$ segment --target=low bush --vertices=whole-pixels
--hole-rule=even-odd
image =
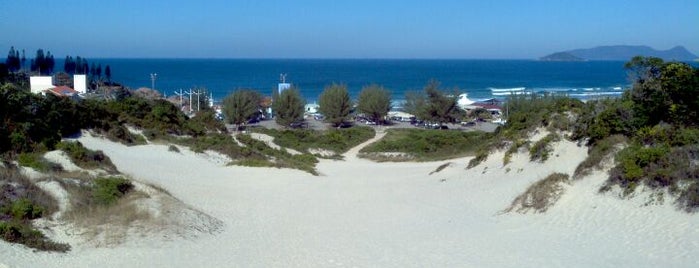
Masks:
[[[177,146],[173,145],[169,145],[168,147],[168,151],[173,152],[180,153],[180,151]]]
[[[577,166],[573,176],[573,178],[581,178],[589,174],[591,169],[599,167],[603,159],[614,152],[615,148],[620,145],[628,142],[628,138],[622,135],[613,135],[598,141],[594,144],[592,144],[588,150],[588,155],[586,159]]]
[[[100,177],[94,179],[93,183],[94,183],[92,190],[92,197],[94,202],[101,205],[110,205],[116,202],[120,198],[133,189],[133,185],[129,180],[119,177]]]
[[[551,133],[546,136],[540,140],[533,144],[529,151],[530,155],[530,161],[536,161],[545,162],[548,158],[553,149],[551,147],[551,143],[560,140],[560,135],[553,133]]]
[[[39,205],[32,203],[32,201],[27,198],[20,198],[1,208],[0,209],[0,213],[10,215],[16,220],[32,220],[40,217],[44,214],[45,209]]]
[[[116,168],[108,157],[101,151],[96,151],[90,150],[84,147],[81,143],[77,141],[73,142],[69,141],[61,141],[56,147],[61,150],[67,153],[67,154],[74,163],[79,166],[86,169],[101,168],[108,171],[116,172]]]
[[[32,228],[29,224],[16,221],[0,221],[0,236],[4,240],[11,243],[18,243],[38,250],[64,252],[70,250],[70,245],[66,244],[58,243],[51,241],[39,231]]]
[[[41,172],[58,171],[62,171],[62,167],[59,165],[48,161],[42,157],[40,153],[21,153],[17,156],[17,160],[20,166],[28,167]]]
[[[558,173],[554,173],[528,187],[526,191],[513,200],[512,204],[504,211],[509,212],[515,210],[521,213],[525,213],[530,210],[534,210],[534,212],[542,213],[548,210],[555,202],[559,200],[563,192],[563,188],[561,184],[566,182],[569,177],[567,174]]]
[[[395,152],[406,153],[414,156],[416,161],[428,161],[441,160],[471,155],[474,155],[483,144],[490,137],[490,133],[480,132],[446,131],[440,130],[405,129],[390,129],[384,138],[362,149],[361,153]]]
[[[467,169],[470,169],[478,165],[484,161],[487,160],[489,154],[487,149],[480,149],[476,151],[476,154],[474,158],[470,160],[467,166]]]
[[[249,135],[245,134],[239,134],[237,137],[238,141],[246,145],[246,149],[253,151],[257,155],[266,156],[262,158],[253,158],[243,159],[238,162],[239,165],[258,166],[273,166],[281,168],[292,168],[306,171],[312,174],[318,174],[315,170],[315,165],[318,161],[316,157],[307,153],[298,155],[293,155],[284,150],[273,149],[264,142],[253,138]],[[268,160],[268,156],[274,160],[272,161]]]
[[[530,142],[522,139],[516,139],[510,146],[503,156],[503,165],[506,165],[510,163],[512,155],[518,152],[520,148],[527,146]]]
[[[350,149],[375,136],[375,132],[373,128],[367,127],[352,127],[341,129],[331,129],[323,131],[317,131],[305,129],[280,130],[268,129],[258,129],[254,130],[274,137],[274,142],[280,146],[293,149],[302,152],[309,152],[309,149],[321,149],[333,151],[338,155],[343,153]]]

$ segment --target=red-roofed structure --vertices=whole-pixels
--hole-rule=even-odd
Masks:
[[[79,92],[69,87],[65,86],[60,86],[52,88],[46,90],[45,92],[48,93],[61,97],[77,97]]]

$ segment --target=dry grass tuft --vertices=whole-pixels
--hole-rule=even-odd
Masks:
[[[507,212],[515,211],[519,213],[526,213],[532,210],[536,213],[541,213],[545,212],[559,200],[564,191],[562,184],[567,182],[569,178],[568,174],[554,173],[533,184],[523,193],[513,200],[512,204],[504,211]]]
[[[437,173],[441,171],[447,167],[451,166],[453,164],[451,162],[445,163],[439,166],[433,171],[428,174],[431,175],[435,173]]]

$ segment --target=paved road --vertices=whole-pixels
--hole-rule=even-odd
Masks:
[[[476,131],[478,130],[486,132],[494,132],[499,125],[488,122],[480,122],[473,126],[463,126],[459,124],[446,124],[450,130],[471,131]],[[331,128],[331,125],[314,119],[311,117],[306,118],[307,128],[315,130],[325,130]],[[383,125],[379,126],[373,125],[366,125],[376,128],[381,128],[385,129],[394,128],[417,128],[407,122],[402,122],[392,121],[391,125]],[[281,129],[283,128],[273,120],[264,120],[257,123],[249,125],[249,127],[262,127],[274,129]],[[365,124],[358,122],[354,123],[358,125],[365,125]],[[233,129],[233,126],[229,126],[229,129]]]

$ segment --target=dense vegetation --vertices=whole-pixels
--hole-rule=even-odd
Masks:
[[[289,127],[294,123],[303,121],[305,101],[301,96],[298,90],[294,87],[284,90],[280,93],[276,92],[273,96],[273,107],[272,105],[275,120],[280,126]]]
[[[626,137],[628,145],[616,155],[615,166],[610,173],[608,183],[600,190],[605,191],[619,185],[627,195],[633,193],[638,186],[643,185],[653,189],[668,189],[671,194],[677,197],[677,204],[690,212],[699,209],[699,127],[699,69],[693,68],[686,63],[672,62],[667,63],[657,58],[634,57],[626,66],[634,80],[633,87],[619,99],[587,103],[580,116],[573,134],[574,138],[587,141],[591,148],[591,152],[607,150],[610,146],[608,140],[616,135]]]
[[[347,120],[352,108],[352,103],[346,85],[342,84],[333,84],[326,87],[319,97],[319,112],[325,117],[325,121],[330,123],[334,126],[340,126]]]
[[[633,194],[639,186],[643,185],[651,189],[666,190],[676,198],[677,205],[689,211],[695,211],[699,206],[699,102],[699,70],[685,63],[663,61],[657,58],[635,57],[626,64],[633,81],[633,87],[617,99],[592,100],[585,103],[565,97],[553,96],[517,96],[507,101],[510,114],[506,125],[498,129],[494,136],[468,165],[472,167],[485,160],[492,149],[509,147],[505,155],[504,164],[509,163],[509,156],[521,147],[530,145],[523,140],[537,127],[546,127],[553,133],[561,131],[569,134],[568,138],[589,145],[589,157],[577,167],[573,178],[582,178],[609,156],[615,160],[608,182],[600,189],[605,192],[618,185],[625,195]],[[557,138],[552,134],[529,147],[531,160],[545,160],[548,151],[546,146]]]
[[[293,149],[305,153],[311,153],[312,149],[330,150],[334,154],[333,158],[337,158],[341,154],[367,140],[371,138],[375,135],[374,129],[369,127],[351,127],[353,128],[331,129],[324,131],[316,131],[304,129],[288,130],[258,129],[254,130],[274,137],[274,142],[280,146]]]
[[[508,117],[507,122],[504,126],[497,129],[491,139],[483,140],[475,158],[470,161],[468,165],[471,168],[486,160],[492,150],[507,148],[502,164],[507,165],[510,161],[511,155],[517,152],[523,147],[529,147],[530,161],[546,161],[550,150],[550,144],[559,138],[556,132],[571,131],[575,120],[575,114],[579,113],[584,104],[579,100],[564,96],[547,94],[514,95],[507,102]],[[530,134],[538,128],[545,128],[552,134],[532,145],[527,140]]]
[[[255,117],[259,116],[261,96],[258,92],[253,90],[241,89],[242,90],[237,90],[225,97],[223,101],[223,112],[226,122],[230,124],[234,124],[239,126],[244,124]]]
[[[405,111],[416,116],[418,119],[426,121],[440,124],[452,122],[456,122],[464,116],[463,110],[459,109],[457,105],[458,89],[450,92],[440,88],[440,83],[432,79],[424,88],[422,92],[407,92],[404,107]]]
[[[488,139],[491,134],[483,132],[446,131],[438,130],[406,129],[389,129],[384,138],[364,148],[360,151],[364,157],[381,161],[402,160],[406,160],[429,161],[453,158],[462,156],[473,155],[480,146],[483,140]],[[396,153],[407,154],[407,157],[385,157],[380,153]]]
[[[31,248],[42,250],[65,252],[71,248],[66,244],[56,243],[51,241],[39,231],[32,227],[30,221],[42,217],[49,216],[58,209],[55,201],[52,196],[42,190],[22,175],[15,169],[0,167],[0,239],[13,243],[23,244]]]
[[[362,113],[375,123],[381,124],[383,120],[391,109],[391,92],[379,85],[370,85],[362,88],[357,101],[357,112]]]

